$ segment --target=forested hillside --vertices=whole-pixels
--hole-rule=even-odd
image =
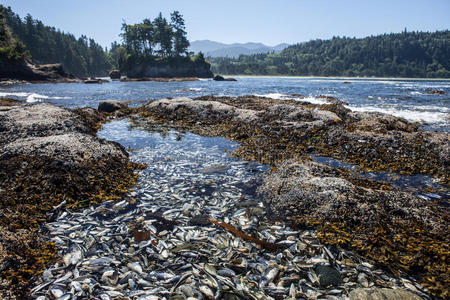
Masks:
[[[104,75],[112,68],[112,61],[102,47],[93,40],[83,36],[77,39],[74,35],[62,32],[58,29],[44,25],[40,20],[33,19],[31,15],[27,15],[23,20],[9,8],[4,8],[3,12],[7,25],[12,31],[15,38],[23,42],[35,62],[43,64],[50,63],[62,63],[66,71],[77,76],[83,76]]]
[[[260,54],[240,57],[236,59],[228,58],[211,58],[213,72],[223,74],[274,75],[321,76],[358,76],[407,77],[450,78],[450,30],[438,31],[433,33],[419,32],[408,32],[375,36],[358,39],[354,38],[338,37],[328,40],[315,40],[286,48],[279,54]]]
[[[18,61],[30,55],[25,51],[25,47],[23,43],[13,38],[6,25],[5,17],[5,11],[4,7],[0,5],[0,59]]]

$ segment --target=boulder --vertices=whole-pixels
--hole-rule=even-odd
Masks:
[[[224,78],[223,76],[219,75],[215,75],[213,79],[215,81],[237,81],[236,79],[232,78]]]
[[[111,70],[109,73],[109,77],[112,79],[119,79],[121,78],[121,74],[119,70]]]
[[[421,221],[438,230],[445,227],[440,218],[432,208],[425,202],[411,193],[395,190],[382,190],[375,187],[369,188],[364,188],[355,184],[357,176],[349,171],[344,171],[327,165],[312,161],[288,160],[278,165],[276,170],[265,178],[265,182],[258,190],[259,194],[265,199],[267,206],[273,214],[283,218],[297,217],[312,218],[334,222],[352,224],[356,226],[363,223],[366,228],[374,226],[386,216],[392,221],[404,222],[411,221]]]
[[[436,89],[430,89],[432,90],[427,90],[426,92],[427,94],[438,95],[446,95],[445,91]]]
[[[322,265],[321,265],[314,267],[314,270],[316,274],[319,279],[319,282],[321,286],[326,287],[331,286],[336,287],[343,283],[342,277],[340,273],[334,268]]]
[[[422,300],[423,298],[411,292],[404,290],[384,288],[358,288],[350,292],[350,300]]]
[[[108,80],[103,79],[91,78],[83,81],[85,82],[83,83],[88,84],[100,84],[108,82]]]
[[[103,100],[105,101],[101,101],[98,106],[98,111],[103,112],[108,112],[108,113],[116,111],[126,107],[128,106],[124,103],[120,101],[114,100]]]

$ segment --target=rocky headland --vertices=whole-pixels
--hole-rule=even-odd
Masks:
[[[133,171],[140,166],[129,161],[128,154],[120,144],[99,139],[95,133],[104,117],[95,110],[86,108],[72,111],[47,104],[24,106],[16,106],[14,101],[4,101],[2,103],[4,109],[0,111],[0,196],[0,253],[1,295],[4,299],[26,292],[25,288],[32,277],[41,273],[44,266],[55,258],[55,245],[39,234],[39,224],[55,217],[52,212],[61,207],[72,208],[83,207],[109,199],[119,199],[135,181],[137,177]]]
[[[13,82],[18,80],[21,81],[35,83],[64,83],[81,82],[81,80],[64,71],[62,64],[45,64],[41,65],[33,63],[30,59],[14,60],[8,60],[0,57],[0,82]]]
[[[128,64],[125,71],[128,78],[186,78],[190,77],[207,78],[212,78],[213,74],[210,69],[211,65],[203,59],[194,60],[189,57],[174,57],[170,59],[157,59],[157,60],[146,58],[136,58],[136,61],[132,60],[127,62]]]

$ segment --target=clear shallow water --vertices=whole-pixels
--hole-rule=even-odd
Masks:
[[[210,137],[204,137],[190,133],[183,134],[172,130],[162,129],[158,127],[147,127],[143,124],[131,123],[126,119],[105,124],[102,130],[97,133],[99,137],[118,142],[129,150],[131,159],[136,162],[147,163],[148,167],[141,172],[138,184],[134,192],[144,198],[149,189],[159,187],[161,192],[166,189],[164,197],[174,198],[172,194],[176,194],[185,198],[211,197],[215,193],[230,193],[234,199],[244,195],[248,198],[254,196],[255,189],[260,180],[260,175],[268,170],[269,166],[230,157],[229,152],[235,150],[239,145],[224,138]]]
[[[398,174],[389,172],[365,172],[357,166],[339,161],[332,158],[311,155],[310,157],[316,161],[336,168],[340,168],[349,169],[356,172],[360,177],[370,179],[377,181],[382,181],[390,183],[394,187],[410,192],[423,199],[429,201],[437,201],[438,204],[445,207],[450,207],[450,190],[434,181],[431,177],[419,174],[411,176]],[[430,189],[438,192],[432,193],[426,190]]]
[[[332,96],[347,102],[350,109],[357,111],[371,111],[387,113],[413,121],[423,121],[427,123],[423,128],[435,130],[450,132],[450,81],[401,80],[387,79],[346,79],[304,78],[260,77],[237,77],[238,82],[215,82],[211,80],[204,80],[192,82],[123,82],[115,81],[103,84],[45,84],[17,85],[0,87],[0,97],[8,97],[26,100],[30,102],[47,102],[67,107],[82,107],[86,106],[97,107],[99,101],[107,99],[120,100],[137,100],[146,101],[159,99],[167,97],[194,97],[206,95],[224,96],[263,95],[278,99],[294,94],[304,95],[308,98],[303,100],[314,103],[324,102],[314,96],[323,95]],[[446,95],[434,95],[426,94],[428,90],[443,90]],[[140,101],[130,105],[141,105]],[[345,80],[351,84],[344,84]]]
[[[232,189],[235,196],[244,195],[248,197],[254,196],[256,187],[261,181],[260,174],[264,173],[269,170],[269,166],[230,157],[229,153],[240,146],[236,143],[223,138],[211,137],[204,137],[190,133],[181,133],[158,126],[154,126],[141,122],[131,122],[126,119],[105,124],[102,130],[97,133],[99,137],[118,142],[127,148],[133,161],[147,163],[149,167],[140,174],[138,187],[135,192],[143,194],[148,186],[176,186],[177,191],[188,189],[194,193],[189,196],[210,195],[226,186]],[[412,193],[421,198],[428,201],[438,201],[440,205],[448,207],[450,196],[448,189],[434,181],[431,177],[422,175],[407,176],[386,172],[364,172],[354,165],[349,164],[330,158],[315,156],[311,156],[315,161],[335,167],[350,169],[356,172],[361,177],[375,180],[388,182],[393,186]],[[437,191],[436,193],[427,192],[427,188]]]

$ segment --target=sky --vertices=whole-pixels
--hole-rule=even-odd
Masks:
[[[94,39],[103,46],[109,46],[112,41],[120,41],[119,35],[123,21],[129,24],[137,23],[146,18],[155,18],[160,11],[169,20],[171,11],[178,10],[185,18],[189,41],[208,39],[224,43],[245,42],[261,42],[268,45],[283,43],[292,44],[317,39],[327,39],[336,36],[361,37],[385,33],[402,32],[406,27],[408,31],[430,31],[450,29],[450,0],[238,0],[76,0],[0,0],[0,4],[10,7],[22,17],[29,13],[36,19],[40,19],[44,24],[58,28],[65,32],[69,32],[78,37],[83,34]]]

